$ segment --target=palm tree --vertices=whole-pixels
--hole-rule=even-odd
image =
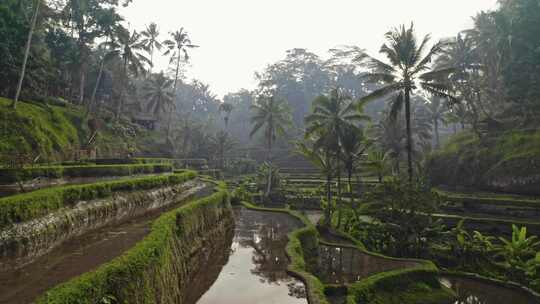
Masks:
[[[369,147],[369,141],[364,137],[363,130],[354,126],[350,127],[346,127],[343,131],[341,139],[341,147],[342,151],[341,155],[341,159],[347,172],[348,188],[349,193],[352,194],[352,176],[354,172],[358,167],[358,164],[367,148]]]
[[[233,105],[229,103],[224,102],[222,103],[221,103],[219,107],[219,111],[225,114],[224,116],[224,120],[226,129],[227,129],[230,116],[231,112],[233,111],[234,107]]]
[[[455,69],[448,81],[461,103],[465,105],[470,114],[471,122],[473,130],[479,137],[483,137],[479,129],[479,122],[481,114],[481,110],[486,116],[490,116],[485,110],[481,102],[481,91],[482,83],[481,76],[485,71],[484,65],[481,62],[478,49],[474,37],[474,32],[472,35],[466,34],[465,35],[459,34],[456,38],[452,39],[449,45],[437,60],[437,65],[442,66],[453,66]]]
[[[219,161],[218,165],[221,170],[224,166],[224,154],[228,151],[234,148],[234,142],[229,136],[227,132],[223,131],[220,131],[210,138],[210,146],[211,148],[217,156]]]
[[[175,76],[173,88],[173,94],[176,94],[179,73],[180,67],[180,62],[183,60],[188,62],[189,58],[188,50],[199,46],[192,44],[187,32],[182,28],[178,31],[170,33],[172,40],[166,40],[162,43],[166,46],[167,50],[163,55],[171,55],[170,63],[176,62]],[[170,128],[172,116],[172,110],[169,114],[167,129],[167,138],[170,133]]]
[[[145,72],[144,64],[150,64],[150,60],[141,53],[145,51],[144,45],[140,41],[140,35],[134,30],[132,34],[127,29],[121,28],[118,35],[118,45],[120,49],[120,53],[123,64],[123,81],[121,97],[117,107],[116,118],[118,119],[122,111],[122,108],[128,83],[128,70],[137,77],[141,73]]]
[[[378,179],[379,183],[381,183],[384,175],[387,171],[387,167],[388,153],[385,153],[378,150],[373,150],[368,153],[367,166],[368,171],[376,174]]]
[[[99,88],[105,65],[107,61],[117,56],[119,53],[118,47],[113,43],[109,43],[115,39],[115,34],[118,30],[118,24],[121,20],[121,18],[114,10],[110,10],[103,14],[102,19],[102,26],[106,39],[104,43],[99,46],[100,49],[102,49],[102,54],[100,66],[97,77],[96,83],[93,90],[90,102],[87,107],[87,113],[91,110],[94,103],[98,88]]]
[[[297,143],[296,148],[296,152],[307,159],[316,167],[317,167],[326,178],[326,202],[327,202],[325,210],[325,226],[329,227],[331,223],[332,211],[332,195],[331,182],[335,169],[336,164],[332,159],[330,155],[329,150],[317,144],[317,139],[312,137],[306,139],[305,142]]]
[[[162,113],[164,113],[168,110],[172,110],[173,106],[173,95],[171,91],[172,81],[168,78],[162,73],[160,73],[152,76],[147,82],[144,87],[143,97],[147,99],[149,102],[147,106],[147,110],[152,112],[155,117],[158,117]]]
[[[150,75],[152,72],[153,63],[154,55],[154,51],[157,49],[159,52],[161,50],[162,46],[161,42],[157,40],[160,34],[158,27],[156,23],[152,22],[146,28],[141,34],[143,38],[141,42],[150,54],[150,64],[151,62],[149,73]]]
[[[341,143],[341,160],[347,173],[348,188],[348,192],[350,196],[352,209],[356,209],[353,192],[352,180],[352,176],[355,170],[359,169],[359,164],[365,151],[370,145],[369,141],[364,136],[363,130],[354,126],[344,127],[340,141]],[[340,209],[339,212],[337,227],[341,227],[342,214]]]
[[[41,0],[36,0],[35,6],[30,25],[30,29],[28,35],[24,53],[23,61],[16,91],[15,97],[11,105],[12,108],[15,109],[20,96],[21,90],[25,75],[27,62],[30,51],[31,44],[32,42],[32,38],[34,33],[37,20],[41,3]]]
[[[306,132],[306,136],[309,137],[315,134],[321,135],[316,144],[329,150],[334,152],[336,162],[339,163],[341,158],[341,153],[340,142],[343,136],[344,129],[353,127],[358,123],[369,120],[369,116],[358,112],[355,105],[350,98],[338,89],[333,89],[328,96],[319,96],[313,102],[313,112],[304,119],[307,125]],[[336,164],[338,184],[338,201],[341,197],[341,177],[339,165]]]
[[[426,108],[429,115],[430,119],[433,124],[433,131],[434,129],[436,148],[439,149],[440,147],[439,126],[439,122],[446,123],[446,113],[448,112],[448,108],[444,104],[442,99],[438,97],[433,97],[428,104],[426,102]]]
[[[281,136],[286,134],[285,128],[291,124],[291,113],[290,109],[285,101],[274,96],[261,96],[251,107],[253,114],[251,118],[251,122],[253,127],[249,137],[253,137],[259,130],[264,129],[264,137],[266,142],[267,154],[266,159],[271,169],[271,159],[272,147],[278,136]],[[267,198],[270,194],[271,190],[271,170],[269,170],[267,187],[265,195]]]
[[[366,55],[367,65],[372,71],[365,76],[368,81],[382,84],[384,85],[361,99],[365,101],[373,100],[390,95],[394,95],[391,114],[395,117],[404,104],[407,136],[407,158],[409,182],[413,181],[413,158],[412,154],[413,144],[411,125],[411,119],[410,98],[416,89],[420,88],[436,96],[451,98],[448,87],[438,80],[452,72],[452,68],[433,70],[430,65],[436,55],[442,52],[446,44],[441,41],[435,44],[424,54],[431,37],[427,34],[419,45],[412,25],[408,28],[402,26],[386,33],[385,37],[388,43],[381,47],[380,52],[388,58],[389,64]]]

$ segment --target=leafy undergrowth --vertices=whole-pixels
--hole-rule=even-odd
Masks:
[[[522,131],[512,130],[493,136],[487,137],[481,140],[475,135],[470,132],[463,132],[454,136],[446,143],[442,149],[433,153],[428,160],[428,165],[431,181],[436,185],[462,186],[520,194],[540,195],[540,141],[540,131]]]

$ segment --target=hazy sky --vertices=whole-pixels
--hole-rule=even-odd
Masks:
[[[396,25],[414,21],[418,34],[424,35],[430,33],[435,39],[451,36],[472,25],[471,16],[482,10],[495,9],[497,0],[332,0],[135,0],[128,8],[122,9],[122,13],[130,23],[132,29],[143,30],[145,25],[153,21],[159,24],[163,40],[169,31],[184,27],[190,35],[193,42],[201,47],[192,51],[191,66],[187,68],[187,77],[196,78],[210,84],[213,91],[221,96],[227,93],[243,88],[251,89],[255,87],[254,72],[261,70],[268,64],[284,58],[286,49],[297,48],[306,48],[325,58],[327,50],[339,45],[356,45],[366,49],[375,55],[383,41],[383,34]],[[169,59],[158,58],[155,70],[165,69]]]

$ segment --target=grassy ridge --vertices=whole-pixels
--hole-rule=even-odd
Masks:
[[[183,248],[189,243],[193,244],[193,238],[203,226],[215,224],[229,207],[229,199],[228,192],[222,187],[219,191],[208,197],[195,201],[163,215],[154,222],[150,233],[142,241],[119,257],[103,265],[96,270],[82,275],[47,292],[37,303],[76,304],[111,303],[172,303],[167,301],[178,287],[173,283],[182,283],[178,277],[184,275],[183,268],[190,257],[189,248]]]
[[[71,177],[89,177],[112,176],[127,176],[137,174],[145,174],[171,172],[173,168],[171,164],[149,163],[148,164],[142,163],[143,164],[111,165],[91,165],[65,166],[40,166],[17,169],[6,168],[0,169],[0,183],[14,183],[18,181],[25,181],[40,177],[56,178]]]
[[[60,151],[74,149],[80,146],[81,138],[86,138],[89,132],[86,126],[82,112],[69,108],[64,108],[56,106],[50,106],[43,104],[19,103],[16,111],[8,107],[11,101],[0,97],[0,154],[23,153],[29,153],[33,155],[41,154],[47,158]]]
[[[445,201],[459,203],[483,204],[487,205],[508,206],[530,207],[535,208],[540,208],[540,199],[535,199],[533,198],[507,194],[485,193],[468,193],[452,192],[435,189],[435,190],[444,202]]]
[[[471,132],[462,132],[454,136],[439,150],[432,153],[427,164],[431,181],[436,185],[464,186],[522,194],[538,195],[540,182],[540,131],[524,131],[512,130],[490,137],[486,137],[481,140]]]
[[[106,197],[110,196],[117,191],[122,191],[145,190],[170,185],[180,184],[195,177],[197,173],[189,171],[184,173],[137,178],[128,178],[120,180],[81,185],[64,186],[44,189],[3,198],[0,198],[0,229],[12,224],[26,221],[43,216],[55,210],[72,205],[79,201]]]

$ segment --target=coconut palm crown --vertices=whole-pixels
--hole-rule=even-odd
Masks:
[[[409,181],[413,180],[413,166],[412,153],[413,141],[411,133],[411,114],[410,99],[416,90],[420,89],[439,97],[454,99],[445,81],[453,70],[452,66],[439,69],[432,69],[432,63],[437,55],[442,53],[448,43],[441,41],[437,42],[430,49],[428,46],[431,36],[426,34],[420,43],[414,31],[414,24],[407,28],[405,24],[385,34],[387,43],[383,44],[379,52],[387,58],[387,63],[364,54],[365,65],[372,71],[364,77],[368,82],[378,83],[382,86],[361,99],[363,101],[369,101],[389,96],[393,96],[391,100],[391,116],[396,117],[398,112],[405,106],[405,115],[407,135],[407,158]]]

